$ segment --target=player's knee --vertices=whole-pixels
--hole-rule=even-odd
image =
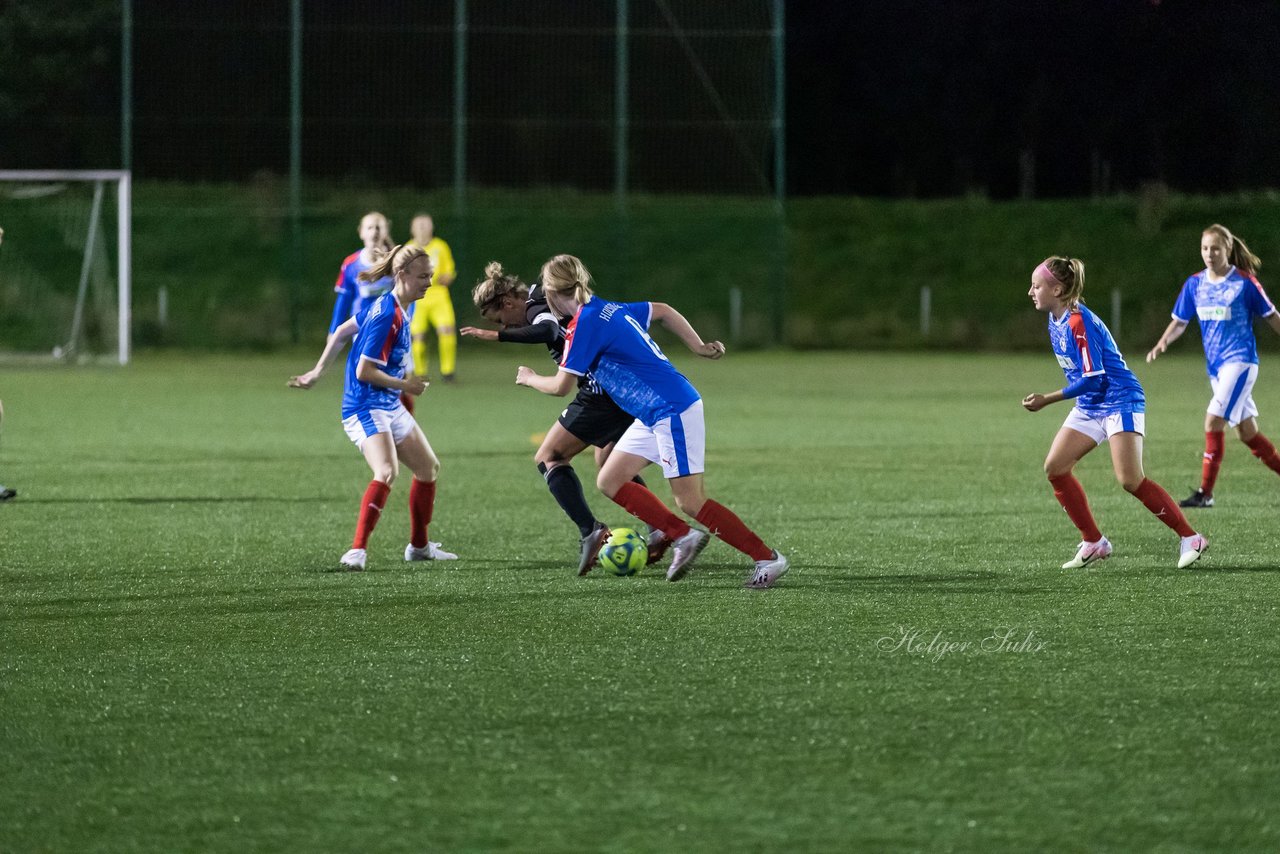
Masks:
[[[375,466],[374,473],[374,479],[389,486],[393,484],[397,475],[397,465],[390,463]]]
[[[1072,471],[1073,465],[1069,462],[1063,462],[1049,458],[1044,461],[1043,470],[1047,478],[1051,480],[1068,474]]]
[[[622,481],[620,481],[615,477],[608,476],[603,471],[598,474],[596,482],[597,489],[608,498],[613,499],[622,485]]]
[[[1117,474],[1117,480],[1124,490],[1132,494],[1137,492],[1139,488],[1145,479],[1143,475],[1123,475]]]
[[[696,517],[701,510],[706,501],[705,497],[692,495],[684,495],[672,494],[678,508],[686,515],[692,517]]]

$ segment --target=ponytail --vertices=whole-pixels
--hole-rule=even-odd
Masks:
[[[591,275],[585,266],[576,256],[562,254],[554,257],[544,264],[541,271],[541,280],[544,290],[561,296],[570,298],[580,304],[585,304],[593,295]]]
[[[485,266],[485,279],[477,283],[472,290],[473,302],[482,313],[494,307],[506,296],[512,296],[522,300],[527,299],[529,287],[516,276],[505,272],[500,262],[493,261]]]
[[[1054,256],[1044,260],[1043,265],[1050,274],[1064,289],[1061,299],[1071,307],[1081,301],[1085,278],[1084,263],[1078,259],[1062,256]]]
[[[1262,262],[1247,246],[1244,242],[1224,226],[1215,223],[1204,230],[1203,234],[1214,234],[1223,240],[1227,248],[1227,260],[1243,273],[1249,275],[1256,274],[1260,269]]]
[[[377,262],[371,267],[360,273],[358,277],[360,281],[372,282],[387,276],[393,276],[397,274],[416,258],[427,254],[420,246],[404,244],[395,246]]]

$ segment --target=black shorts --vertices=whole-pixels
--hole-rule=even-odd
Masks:
[[[604,447],[620,438],[636,419],[623,410],[607,394],[591,393],[580,390],[561,415],[558,421],[568,432],[589,445]]]

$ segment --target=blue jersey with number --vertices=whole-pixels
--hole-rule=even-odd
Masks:
[[[335,284],[336,300],[329,330],[330,334],[339,326],[347,320],[358,315],[370,305],[373,300],[390,291],[394,284],[392,276],[385,276],[372,282],[364,282],[359,279],[359,274],[373,266],[362,259],[363,251],[359,251],[348,256],[343,262]]]
[[[1084,378],[1099,377],[1101,383],[1097,390],[1083,393],[1076,398],[1076,406],[1084,414],[1092,417],[1124,413],[1141,413],[1145,411],[1145,395],[1140,382],[1128,368],[1109,330],[1093,312],[1082,304],[1077,304],[1057,320],[1049,313],[1049,333],[1055,356],[1070,385]]]
[[[374,409],[393,410],[399,405],[401,391],[368,384],[358,379],[357,370],[361,361],[368,360],[394,378],[403,379],[406,375],[411,361],[409,319],[393,293],[386,293],[371,303],[357,319],[359,329],[353,342],[346,366],[342,411],[343,418]]]
[[[1216,378],[1221,365],[1237,362],[1258,364],[1258,355],[1252,324],[1254,316],[1263,317],[1277,311],[1255,276],[1241,272],[1234,265],[1221,282],[1209,282],[1205,271],[1192,275],[1184,284],[1171,316],[1186,324],[1193,316],[1199,319],[1209,376]]]
[[[577,313],[568,327],[561,366],[566,372],[580,376],[590,373],[620,408],[651,427],[662,419],[679,414],[701,398],[688,379],[674,368],[647,332],[653,312],[649,302],[623,304],[592,297]]]

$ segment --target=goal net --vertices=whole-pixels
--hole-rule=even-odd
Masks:
[[[122,171],[0,170],[0,356],[36,356],[74,362],[96,361],[104,357],[126,365],[130,358],[131,173]]]

